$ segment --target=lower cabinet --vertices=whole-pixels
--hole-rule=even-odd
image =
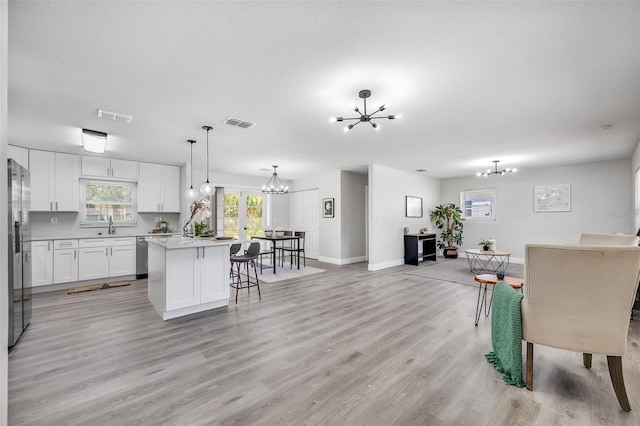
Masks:
[[[49,240],[50,241],[35,241],[31,243],[32,251],[32,261],[31,268],[32,286],[34,287],[53,284],[53,257],[54,259],[53,241]]]
[[[78,277],[80,281],[86,280],[103,278],[108,277],[109,271],[109,266],[108,247],[90,247],[88,248],[79,248],[79,268]]]
[[[116,237],[110,238],[83,239],[79,240],[79,272],[78,276],[79,280],[87,280],[128,275],[132,275],[136,273],[136,241],[135,237]]]
[[[53,258],[54,269],[53,272],[53,283],[55,284],[78,281],[78,256],[77,249],[59,249],[54,251]]]
[[[168,250],[167,256],[166,287],[166,310],[169,311],[193,306],[228,298],[228,280],[218,278],[228,276],[228,257],[221,256],[226,252],[218,248],[208,247],[198,247],[188,249]]]

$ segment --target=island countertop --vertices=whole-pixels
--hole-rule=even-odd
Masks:
[[[234,239],[217,240],[214,238],[193,238],[183,237],[161,238],[148,238],[147,240],[150,244],[154,244],[163,247],[168,250],[189,248],[219,246],[227,246],[233,243],[240,243],[247,242]]]

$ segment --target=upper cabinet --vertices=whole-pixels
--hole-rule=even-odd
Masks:
[[[111,178],[115,179],[136,181],[138,178],[138,163],[134,161],[118,160],[99,157],[82,156],[81,172],[82,176],[91,177]]]
[[[45,151],[29,150],[29,161],[31,196],[31,211],[56,211],[77,212],[79,208],[79,189],[80,157],[77,155],[57,153]]]
[[[29,169],[29,149],[12,145],[7,145],[7,157],[13,159],[24,168]]]
[[[146,163],[139,163],[138,202],[138,212],[165,212],[180,213],[180,168],[176,166]]]

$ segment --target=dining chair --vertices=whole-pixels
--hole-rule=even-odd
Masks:
[[[295,231],[293,235],[299,237],[299,242],[291,241],[292,244],[288,247],[283,249],[283,253],[288,251],[290,259],[290,268],[292,268],[294,259],[297,259],[298,254],[302,255],[303,262],[306,268],[305,240],[305,231]]]

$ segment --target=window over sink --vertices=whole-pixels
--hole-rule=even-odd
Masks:
[[[136,213],[135,209],[136,201],[136,184],[131,182],[88,180],[80,179],[81,191],[80,197],[81,201],[80,210],[81,218],[80,222],[81,226],[92,227],[107,226],[111,217],[115,225],[128,225],[132,226],[136,225]]]

